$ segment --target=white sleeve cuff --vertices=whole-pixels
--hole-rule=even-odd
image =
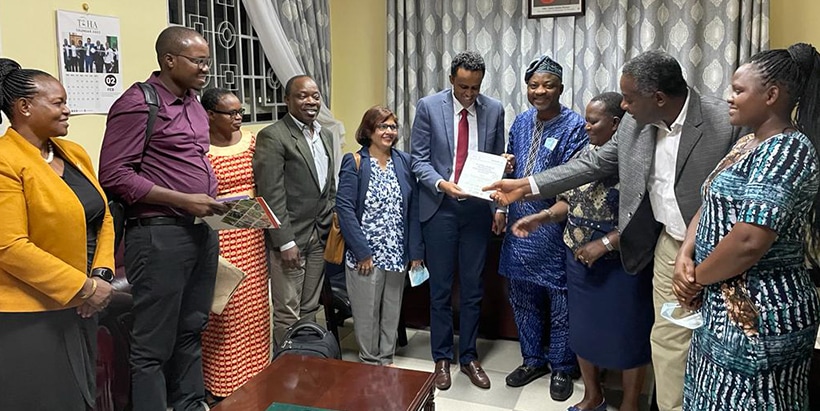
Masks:
[[[533,177],[529,175],[528,180],[532,195],[540,195],[540,191]]]
[[[283,252],[296,246],[296,245],[295,241],[291,241],[281,246],[280,247],[280,252]]]

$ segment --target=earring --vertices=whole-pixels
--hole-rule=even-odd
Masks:
[[[31,113],[30,112],[26,112],[22,114],[24,114],[24,116],[29,117]]]

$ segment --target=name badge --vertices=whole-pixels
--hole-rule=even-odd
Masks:
[[[557,146],[558,141],[556,138],[550,137],[545,139],[544,143],[544,147],[551,151]]]

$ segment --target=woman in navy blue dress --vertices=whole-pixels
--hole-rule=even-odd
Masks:
[[[637,411],[647,365],[650,361],[649,333],[654,319],[652,301],[651,266],[636,275],[628,274],[623,267],[618,253],[619,233],[617,229],[619,192],[617,176],[612,176],[568,191],[558,196],[556,204],[541,212],[524,217],[512,227],[513,235],[526,237],[543,224],[568,221],[562,237],[565,244],[570,348],[577,356],[585,388],[584,399],[570,407],[568,411],[605,411],[607,407],[601,385],[600,368],[623,370],[623,400],[619,409],[623,411]],[[594,97],[586,107],[586,128],[591,144],[583,150],[596,150],[612,138],[624,113],[620,106],[622,95],[610,92]]]

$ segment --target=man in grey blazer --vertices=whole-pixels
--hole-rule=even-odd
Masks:
[[[450,81],[453,87],[418,101],[411,134],[412,168],[419,180],[420,190],[420,217],[430,279],[431,307],[431,351],[435,366],[435,385],[443,391],[451,387],[450,362],[453,358],[453,325],[451,301],[451,289],[455,270],[458,265],[460,287],[459,360],[462,372],[466,373],[473,384],[481,388],[490,388],[490,381],[478,360],[476,345],[481,300],[483,295],[481,274],[483,270],[487,245],[493,223],[492,203],[467,196],[457,185],[463,164],[470,149],[500,155],[504,150],[504,111],[499,101],[479,94],[485,71],[484,59],[475,52],[463,52],[455,56],[451,64]]]
[[[691,331],[668,322],[659,315],[660,306],[667,301],[676,302],[671,286],[675,256],[688,226],[701,205],[700,188],[705,179],[732,146],[737,137],[737,131],[729,124],[728,106],[725,102],[700,95],[687,86],[678,63],[672,56],[659,51],[648,51],[625,63],[620,81],[621,90],[624,97],[622,106],[629,114],[623,119],[615,136],[598,150],[588,152],[573,161],[526,179],[504,180],[488,188],[499,190],[493,197],[503,205],[531,193],[549,197],[591,181],[618,173],[620,178],[619,227],[621,259],[628,272],[635,273],[654,263],[653,296],[656,318],[651,337],[652,354],[659,410],[681,410],[683,378]]]
[[[326,236],[329,230],[336,192],[332,154],[332,135],[316,121],[321,103],[321,96],[314,80],[305,74],[289,79],[285,87],[285,99],[289,114],[259,132],[253,162],[253,168],[258,194],[264,198],[281,222],[281,228],[267,231],[273,306],[274,340],[280,344],[288,327],[304,317],[313,321],[318,310],[325,262],[323,256]]]

